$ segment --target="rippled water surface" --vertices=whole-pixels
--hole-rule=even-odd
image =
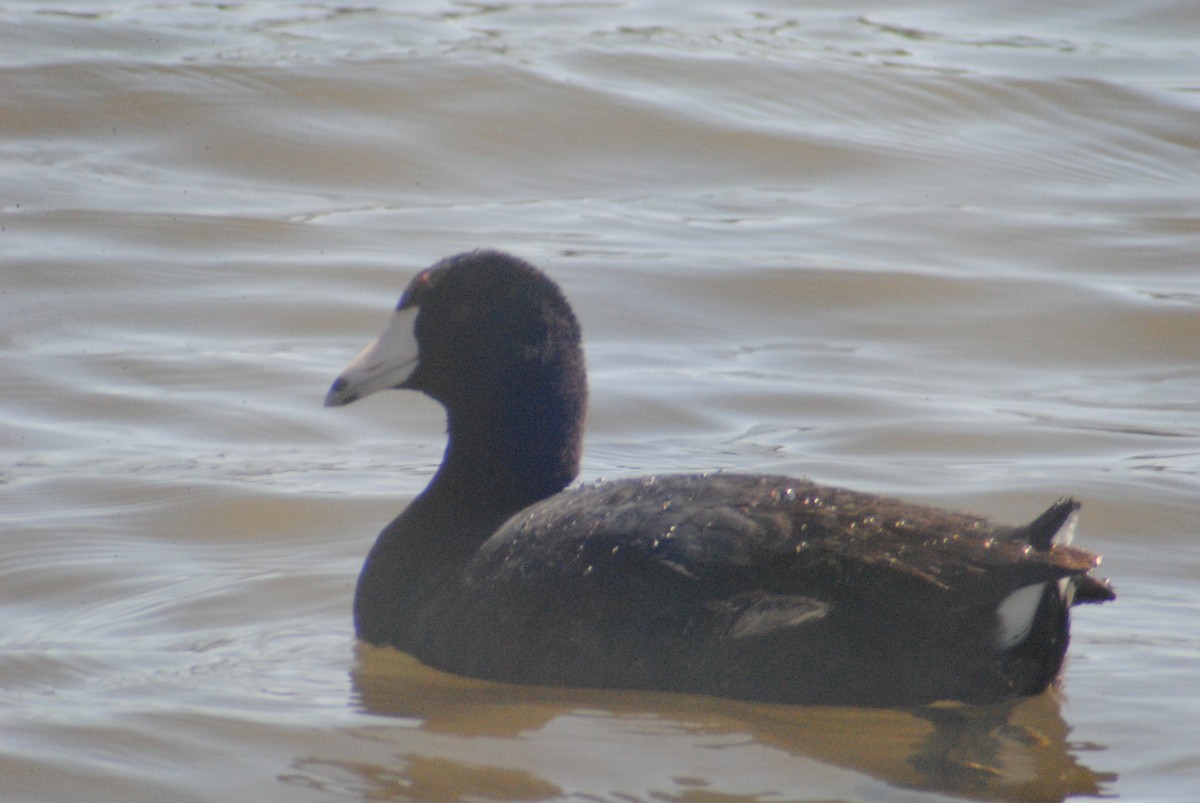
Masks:
[[[1200,6],[1186,0],[1117,4],[929,3],[730,3],[0,4],[0,756],[0,796],[7,800],[759,800],[1110,796],[1186,800],[1200,784],[1200,525]],[[438,258],[480,245],[507,248],[539,264],[564,285],[584,324],[593,386],[584,477],[711,469],[786,472],[1021,522],[1068,493],[1085,503],[1079,543],[1102,552],[1120,601],[1077,611],[1070,658],[1059,690],[1009,707],[908,712],[771,706],[664,695],[507,687],[443,676],[391,651],[355,647],[349,609],[356,572],[377,531],[423,486],[442,453],[440,410],[422,398],[386,393],[342,411],[320,407],[329,380],[382,324],[409,276]]]

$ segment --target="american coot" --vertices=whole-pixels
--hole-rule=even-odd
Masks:
[[[441,261],[412,279],[385,330],[335,380],[324,403],[338,407],[385,388],[425,392],[446,407],[448,440],[443,462],[428,486],[380,535],[363,567],[353,604],[357,634],[368,643],[394,646],[437,668],[476,677],[527,684],[668,690],[783,702],[906,706],[944,699],[982,702],[1042,692],[1057,677],[1068,645],[1070,606],[1115,598],[1107,582],[1089,574],[1100,558],[1068,545],[1079,504],[1062,499],[1025,527],[1000,526],[982,518],[778,476],[721,474],[648,476],[564,489],[578,475],[587,381],[578,323],[557,285],[529,263],[498,251],[474,251]]]

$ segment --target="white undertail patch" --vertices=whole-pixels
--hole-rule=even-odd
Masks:
[[[998,650],[1006,650],[1015,646],[1027,637],[1031,630],[1043,592],[1045,584],[1040,583],[1023,587],[1009,594],[999,605],[996,610],[998,625],[995,643]]]
[[[1020,588],[1010,594],[997,606],[996,613],[998,624],[995,643],[998,650],[1007,650],[1022,642],[1030,633],[1042,596],[1045,584],[1035,584]],[[1073,511],[1053,535],[1052,544],[1059,546],[1068,546],[1072,542],[1078,519],[1078,511]],[[1070,578],[1063,578],[1057,582],[1059,593],[1066,605],[1070,606],[1073,589]]]
[[[1078,520],[1079,516],[1078,511],[1074,511],[1068,517],[1055,534],[1052,541],[1055,545],[1068,546],[1071,544]]]
[[[1071,544],[1079,517],[1079,510],[1072,512],[1064,523],[1059,528],[1052,540],[1055,545],[1066,546]],[[1058,581],[1059,593],[1068,609],[1073,603],[1075,585],[1071,577],[1065,577]]]

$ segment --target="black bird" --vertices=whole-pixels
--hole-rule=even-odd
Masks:
[[[779,476],[720,474],[647,476],[565,489],[578,474],[587,391],[579,325],[559,287],[536,268],[508,254],[484,249],[444,259],[412,279],[385,330],[335,380],[324,403],[336,407],[388,388],[419,390],[444,405],[449,440],[443,461],[427,488],[379,536],[358,579],[354,608],[357,634],[365,642],[396,647],[437,668],[469,676],[526,684],[670,690],[777,702],[889,706],[922,704],[944,699],[984,702],[1040,693],[1054,681],[1065,658],[1071,605],[1115,599],[1108,582],[1089,575],[1100,557],[1068,545],[1079,504],[1062,499],[1025,527],[1004,526],[973,516]]]

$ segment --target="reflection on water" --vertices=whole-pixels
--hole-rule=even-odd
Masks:
[[[312,759],[301,759],[294,764],[294,772],[281,776],[283,782],[327,793],[373,801],[427,801],[431,803],[452,803],[465,800],[536,801],[557,799],[563,796],[564,790],[524,772],[503,767],[491,767],[439,758],[427,758],[415,753],[398,753],[395,765]]]
[[[513,773],[511,768],[482,766],[472,752],[473,739],[494,738],[538,742],[562,718],[604,719],[613,732],[657,730],[679,734],[705,749],[744,750],[751,745],[868,774],[893,787],[984,799],[1060,800],[1070,796],[1103,794],[1117,774],[1092,770],[1081,761],[1053,692],[1018,701],[987,706],[940,705],[908,710],[767,705],[685,695],[511,686],[459,677],[432,670],[396,650],[359,645],[353,679],[358,700],[367,712],[403,720],[400,727],[373,726],[359,730],[361,737],[386,743],[412,729],[457,738],[439,742],[452,755],[421,758],[408,751],[406,738],[397,739],[393,763],[383,766],[308,759],[294,769],[312,784],[335,783],[347,773],[357,777],[362,791],[382,795],[381,799],[425,799],[414,789],[444,796],[449,789],[463,792],[493,778],[518,799],[550,799],[562,793],[558,785],[533,773]],[[621,753],[594,756],[593,761],[622,761]],[[677,799],[660,791],[655,799]]]

